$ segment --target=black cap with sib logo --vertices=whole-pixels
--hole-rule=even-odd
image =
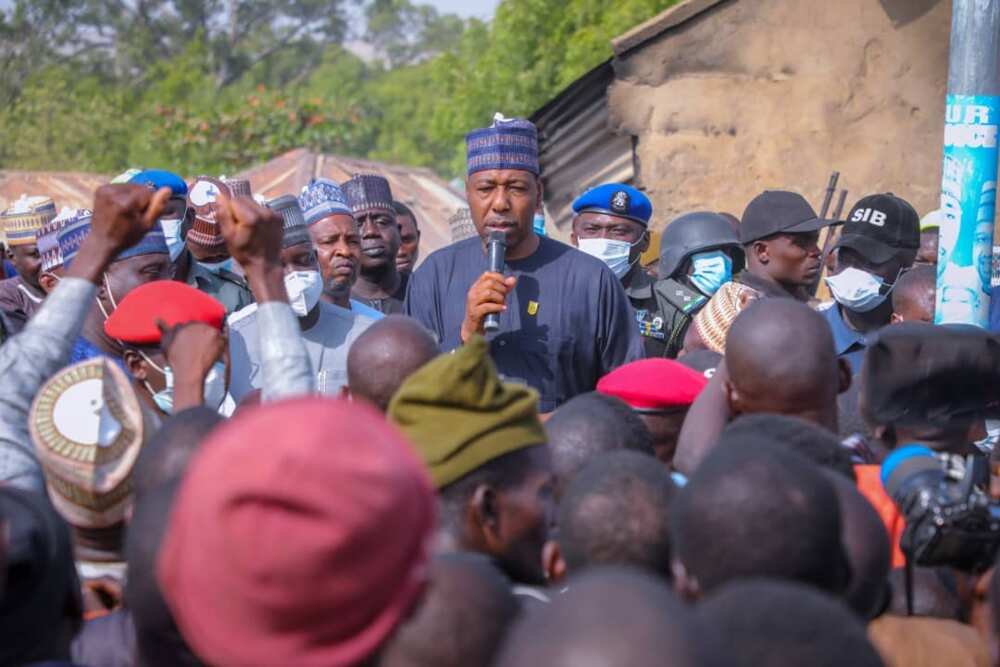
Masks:
[[[920,245],[920,219],[914,208],[905,200],[890,193],[867,196],[858,201],[852,208],[843,227],[842,234],[835,248],[849,248],[857,252],[870,262],[875,263],[887,262],[899,254],[910,252],[915,254]]]

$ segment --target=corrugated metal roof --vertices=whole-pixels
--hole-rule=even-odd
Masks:
[[[531,117],[539,131],[540,164],[544,189],[544,202],[548,221],[554,223],[558,236],[567,237],[572,216],[572,201],[586,189],[607,182],[631,182],[634,177],[632,137],[615,134],[609,126],[609,111],[607,101],[607,89],[614,78],[613,68],[609,59],[580,78]]]
[[[415,211],[421,230],[421,260],[435,250],[451,243],[449,220],[459,209],[467,206],[464,195],[457,192],[430,170],[382,163],[353,158],[315,153],[305,149],[296,149],[237,175],[250,179],[254,193],[270,198],[286,194],[298,195],[303,187],[314,177],[325,177],[341,183],[358,173],[373,173],[381,175],[389,181],[394,197]]]
[[[6,208],[22,195],[43,195],[51,197],[58,207],[91,208],[93,204],[93,194],[97,187],[109,181],[109,177],[103,175],[81,172],[46,172],[0,171],[0,208]]]

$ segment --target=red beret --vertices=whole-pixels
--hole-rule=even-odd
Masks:
[[[192,287],[180,282],[161,280],[139,286],[125,296],[104,323],[105,334],[113,338],[135,345],[158,345],[161,341],[161,334],[156,321],[161,320],[169,327],[192,322],[201,322],[222,330],[226,315],[224,306],[215,299]]]
[[[701,374],[675,361],[659,358],[653,358],[633,362],[622,366],[601,378],[596,387],[598,392],[619,398],[636,410],[655,410],[689,406],[708,383],[707,379]]]

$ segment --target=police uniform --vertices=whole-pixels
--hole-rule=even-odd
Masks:
[[[621,280],[634,312],[635,324],[642,338],[645,357],[667,357],[672,333],[675,329],[674,315],[664,316],[664,304],[673,312],[669,301],[658,295],[654,279],[648,275],[642,267],[636,263]],[[578,214],[590,212],[600,213],[633,221],[647,228],[652,212],[651,202],[643,193],[628,185],[616,183],[610,183],[593,188],[576,199],[573,204],[573,210]],[[678,285],[674,291],[682,291],[680,295],[673,297],[679,304],[692,304],[697,298],[697,293]],[[678,346],[684,342],[682,336]]]

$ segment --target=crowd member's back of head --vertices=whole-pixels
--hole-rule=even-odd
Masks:
[[[433,335],[415,319],[400,315],[390,315],[373,324],[360,335],[350,348],[347,361],[348,388],[352,396],[369,402],[384,413],[397,390],[410,375],[437,355],[439,351]]]
[[[867,636],[865,626],[842,602],[829,595],[794,582],[761,579],[730,583],[698,605],[697,613],[704,623],[714,628],[725,641],[733,657],[735,667],[786,667],[794,665],[809,665],[813,667],[882,667],[883,661]]]
[[[911,322],[933,323],[936,303],[936,271],[933,266],[925,265],[917,265],[903,273],[897,281],[892,293],[892,304],[893,312],[891,318],[892,323]]]
[[[589,392],[575,397],[555,410],[544,425],[552,455],[554,471],[559,481],[560,488],[564,488],[571,478],[592,459],[600,453],[618,450],[631,450],[654,456],[651,434],[639,416],[625,403],[619,399],[596,392]]]
[[[964,621],[966,615],[962,596],[954,570],[947,568],[913,567],[912,586],[913,616],[935,618],[956,621]],[[890,612],[899,616],[910,615],[907,606],[905,568],[896,568],[891,571],[888,578],[892,592]]]
[[[831,482],[837,495],[841,517],[842,542],[850,567],[850,580],[845,596],[846,603],[864,619],[874,618],[884,612],[889,604],[891,593],[889,579],[891,555],[889,538],[885,526],[873,506],[858,490],[853,481],[829,469],[824,471]]]
[[[216,411],[203,406],[199,406],[182,411],[164,421],[160,429],[155,432],[139,453],[133,473],[133,488],[137,498],[163,484],[173,482],[180,478],[192,457],[206,436],[218,425],[225,420]]]
[[[552,603],[528,610],[513,626],[496,662],[496,667],[520,667],[528,665],[544,665],[548,667],[578,667],[582,665],[613,665],[617,667],[645,667],[658,664],[668,664],[674,667],[710,667],[727,663],[718,653],[720,649],[691,612],[655,577],[627,569],[603,568],[593,570],[574,580],[568,591],[554,599]]]
[[[851,480],[856,479],[850,453],[831,432],[803,419],[782,415],[761,413],[741,416],[726,426],[720,438],[720,446],[731,442],[751,444],[762,439],[784,446],[823,467],[832,469]]]
[[[841,521],[837,498],[831,483],[814,463],[773,443],[761,442],[752,447],[728,446],[714,449],[692,476],[673,502],[672,525],[675,582],[679,590],[691,598],[710,592],[728,581],[753,577],[771,577],[795,580],[835,594],[843,594],[848,584],[849,569],[841,542]]]
[[[731,411],[735,415],[765,412],[797,416],[837,432],[837,395],[850,386],[850,370],[846,363],[837,359],[830,327],[823,318],[809,307],[790,299],[765,299],[751,305],[736,318],[727,336],[725,357],[729,378],[726,389]]]
[[[74,564],[69,528],[43,495],[0,485],[0,524],[4,528],[5,557],[0,563],[5,569],[0,579],[4,580],[0,604],[0,665],[23,665],[38,662],[69,660],[70,643],[79,628],[82,606],[80,587]]]
[[[164,599],[156,578],[156,560],[179,483],[179,478],[146,489],[137,496],[126,540],[126,554],[129,574],[125,589],[126,607],[132,615],[135,628],[137,661],[144,667],[193,667],[202,664],[184,640]]]
[[[467,553],[439,555],[431,564],[428,588],[414,613],[396,632],[380,653],[378,667],[461,667],[490,664],[509,626],[519,611],[519,606],[511,590],[509,580],[483,555]]]
[[[560,501],[558,543],[569,574],[573,576],[588,567],[599,565],[618,565],[642,568],[663,576],[670,576],[670,509],[676,488],[667,469],[650,456],[628,451],[615,451],[599,455],[578,473],[565,490]]]

